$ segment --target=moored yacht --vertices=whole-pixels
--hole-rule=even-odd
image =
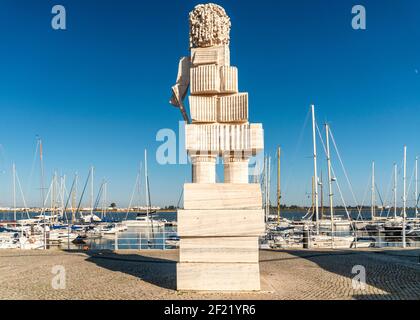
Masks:
[[[146,215],[138,215],[135,220],[128,220],[122,221],[122,224],[128,227],[164,227],[165,225],[165,221],[157,220],[153,219]]]

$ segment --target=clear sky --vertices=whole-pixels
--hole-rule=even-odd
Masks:
[[[28,202],[34,205],[39,204],[39,164],[33,161],[37,134],[44,140],[46,185],[54,170],[71,178],[77,170],[83,183],[91,165],[95,166],[96,189],[103,178],[109,180],[108,197],[119,205],[127,205],[144,149],[148,148],[152,203],[160,205],[177,204],[184,182],[190,179],[190,165],[159,165],[155,158],[156,149],[162,143],[156,141],[156,133],[164,127],[178,131],[179,111],[168,104],[170,89],[175,82],[179,57],[188,54],[188,14],[199,1],[69,0],[50,1],[2,0],[0,4],[0,206],[10,205],[12,198],[11,162],[15,162]],[[393,163],[401,164],[404,144],[408,146],[408,171],[410,179],[415,157],[420,151],[420,1],[371,0],[359,1],[367,9],[367,30],[353,30],[351,26],[353,1],[301,0],[286,1],[272,0],[249,1],[224,0],[216,2],[225,8],[232,20],[231,43],[231,63],[239,68],[239,88],[250,93],[250,121],[264,123],[266,152],[274,158],[277,144],[282,147],[283,200],[289,204],[308,204],[312,173],[310,121],[304,126],[311,102],[316,105],[319,126],[329,121],[359,202],[361,202],[370,178],[371,161],[376,160],[378,187],[385,197],[391,176]],[[67,31],[56,31],[51,28],[51,8],[56,4],[63,4],[67,11]],[[346,200],[354,204],[334,154],[333,163]],[[325,157],[320,146],[320,169],[326,174]],[[272,168],[273,200],[275,196],[275,172]]]

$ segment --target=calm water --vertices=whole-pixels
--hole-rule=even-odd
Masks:
[[[108,212],[105,216],[106,220],[109,221],[120,222],[126,219],[128,213],[124,212]],[[176,212],[163,212],[153,215],[158,219],[164,219],[168,221],[176,221],[177,215],[176,217]],[[9,220],[13,220],[14,216],[14,212],[0,212],[0,221]],[[26,212],[17,212],[17,219],[27,219],[28,215]],[[135,219],[137,214],[131,211],[128,215],[128,219]],[[40,214],[39,213],[29,212],[30,219]],[[97,216],[101,217],[101,212],[94,212]],[[47,212],[46,215],[50,215]]]
[[[293,210],[281,210],[281,216],[290,220],[301,220],[307,213],[303,211]],[[122,221],[126,219],[126,212],[110,212],[106,214],[106,219],[112,221],[118,222]],[[161,212],[154,215],[157,219],[164,219],[168,221],[176,221],[177,217],[176,212]],[[13,212],[2,212],[0,215],[0,221],[5,220],[13,220]],[[388,214],[388,210],[381,211],[379,209],[375,215],[385,217],[388,215],[391,217],[393,216],[393,212],[391,209]],[[362,210],[362,215],[363,219],[369,220],[371,215],[370,209]],[[346,219],[346,212],[342,209],[335,209],[335,214],[337,217],[340,216]],[[354,208],[353,210],[349,210],[350,216],[354,219],[358,218],[358,213]],[[17,219],[27,219],[27,214],[22,212],[17,212]],[[407,217],[415,217],[415,213],[414,209],[407,209]],[[130,212],[128,215],[128,219],[135,219],[137,213]],[[329,212],[328,208],[324,208],[324,214],[326,218],[328,218]],[[30,217],[34,217],[40,213],[29,213]],[[276,210],[272,209],[270,214],[277,214]],[[95,215],[101,216],[101,212],[96,212]],[[321,215],[321,209],[320,212]]]

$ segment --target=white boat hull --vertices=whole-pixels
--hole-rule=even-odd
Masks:
[[[148,228],[153,226],[154,227],[164,227],[165,225],[166,224],[160,221],[156,221],[150,222],[152,221],[136,220],[126,220],[121,223],[127,227],[141,227]]]

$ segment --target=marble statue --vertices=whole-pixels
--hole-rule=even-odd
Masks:
[[[185,143],[192,165],[192,182],[184,185],[184,209],[178,211],[178,232],[180,239],[180,254],[177,266],[177,290],[232,291],[260,291],[259,254],[259,238],[265,231],[261,189],[259,184],[249,184],[249,158],[264,149],[263,126],[249,122],[248,93],[238,91],[238,68],[230,65],[230,19],[223,8],[215,4],[198,4],[189,15],[191,56],[182,58],[180,62],[177,83],[172,89],[171,104],[180,108],[186,122]],[[218,157],[223,159],[224,179],[222,183],[216,181],[216,165]],[[183,102],[189,90],[189,116]]]

